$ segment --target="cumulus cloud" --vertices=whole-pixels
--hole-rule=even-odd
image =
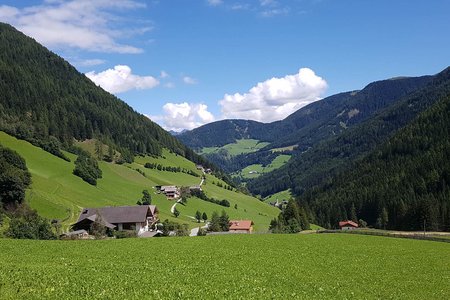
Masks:
[[[270,122],[283,119],[295,111],[308,104],[321,99],[321,96],[327,87],[326,81],[314,73],[314,71],[308,68],[301,68],[297,74],[287,76],[280,78],[272,78],[260,83],[253,87],[246,93],[225,94],[222,100],[218,101],[221,107],[223,118],[234,118],[249,119],[264,122]]]
[[[4,5],[0,5],[0,21],[9,23],[46,46],[54,48],[72,48],[98,52],[131,53],[141,53],[142,49],[118,42],[118,39],[135,34],[141,34],[149,30],[149,26],[132,29],[124,29],[123,20],[117,17],[114,12],[145,7],[145,4],[129,0],[98,0],[94,1],[88,0],[54,1],[46,1],[41,5],[30,6],[22,8]]]
[[[133,74],[131,68],[125,65],[117,65],[113,69],[109,69],[102,72],[97,73],[93,71],[84,74],[95,83],[100,86],[107,91],[114,94],[123,92],[134,89],[150,89],[158,85],[159,81],[155,77],[151,76],[141,76]]]
[[[183,78],[183,82],[187,84],[193,85],[198,83],[198,81],[197,80],[193,78],[188,76],[184,76]]]
[[[166,130],[181,131],[184,129],[189,129],[189,130],[214,121],[215,119],[212,113],[209,112],[207,105],[199,103],[190,103],[185,102],[181,103],[166,103],[163,108],[165,114],[162,116],[155,116],[150,118],[156,121],[162,125]]]

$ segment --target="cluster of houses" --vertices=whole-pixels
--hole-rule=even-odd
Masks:
[[[179,187],[175,186],[156,186],[157,193],[161,193],[165,195],[166,196],[168,200],[178,199],[181,195],[181,190]],[[190,192],[197,191],[202,191],[202,189],[200,185],[195,185],[188,187],[188,188]]]
[[[276,202],[269,202],[269,204],[273,206],[281,209],[286,205],[288,204],[288,200],[285,200],[279,201],[277,198]]]
[[[210,174],[212,173],[212,169],[208,168],[205,168],[201,165],[196,165],[197,170],[199,170],[206,174]]]
[[[67,238],[89,238],[89,234],[93,223],[98,223],[111,230],[120,231],[135,231],[137,236],[142,237],[151,237],[158,236],[160,233],[157,228],[157,224],[159,223],[158,212],[156,205],[136,205],[134,206],[122,206],[110,207],[88,208],[83,208],[76,223],[72,224],[72,231],[63,235]],[[229,233],[253,233],[253,222],[250,220],[230,220]]]

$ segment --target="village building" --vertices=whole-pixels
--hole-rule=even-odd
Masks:
[[[253,221],[249,220],[230,220],[229,225],[229,232],[232,233],[247,233],[249,234],[253,232]]]
[[[71,226],[74,231],[83,230],[89,231],[92,223],[97,222],[101,222],[106,228],[113,229],[120,231],[127,230],[135,230],[138,235],[148,231],[152,229],[158,221],[158,210],[156,206],[152,205],[139,205],[135,206],[104,207],[94,208],[83,208],[77,222]]]
[[[202,191],[202,189],[200,185],[193,185],[195,186],[190,186],[189,189],[191,192],[194,191]]]
[[[358,224],[357,223],[350,220],[345,220],[347,221],[343,221],[339,222],[339,226],[341,229],[342,230],[353,230],[358,228]]]
[[[170,199],[174,199],[179,197],[180,195],[180,190],[175,186],[162,186],[160,187],[159,188],[160,192],[164,193],[167,198]]]

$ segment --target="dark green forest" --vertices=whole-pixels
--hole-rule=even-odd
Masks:
[[[209,162],[196,154],[148,118],[136,112],[124,102],[97,86],[63,59],[7,24],[0,23],[0,129],[19,138],[24,139],[58,156],[65,158],[59,149],[69,150],[74,141],[95,138],[112,147],[128,160],[138,154],[160,155],[164,147],[197,163],[213,167]]]
[[[391,229],[416,230],[450,230],[450,85],[447,80],[440,93],[433,95],[438,102],[418,116],[414,121],[399,131],[391,138],[368,156],[359,162],[350,170],[341,173],[330,181],[306,192],[299,198],[299,202],[310,207],[314,214],[314,220],[325,227],[336,227],[339,220],[350,218],[365,220],[369,225]],[[450,68],[445,73],[450,75]]]
[[[400,98],[387,107],[374,114],[371,118],[359,124],[355,124],[339,134],[323,140],[309,148],[297,154],[283,167],[248,182],[247,186],[253,193],[265,196],[290,188],[295,195],[300,195],[312,188],[325,182],[329,182],[337,174],[351,168],[353,163],[367,155],[378,145],[388,140],[396,131],[409,123],[420,113],[435,103],[439,98],[448,93],[450,81],[449,69],[438,74],[422,88]]]

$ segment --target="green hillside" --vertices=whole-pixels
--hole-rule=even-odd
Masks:
[[[91,241],[41,241],[0,239],[0,299],[138,299],[142,298],[159,299],[409,299],[450,299],[449,278],[450,274],[449,243],[344,234],[310,234],[306,235],[236,235],[183,238],[138,239]]]
[[[262,142],[258,140],[252,139],[238,139],[235,143],[231,143],[220,147],[204,147],[198,154],[208,154],[218,152],[221,150],[226,150],[229,155],[234,156],[241,154],[255,152],[265,147],[270,144],[267,142]]]
[[[435,97],[436,103],[418,116],[415,120],[399,131],[385,143],[379,146],[368,156],[356,164],[352,170],[341,174],[329,182],[304,195],[301,200],[309,202],[310,206],[317,214],[317,220],[321,225],[334,224],[345,215],[351,216],[352,206],[358,218],[366,220],[369,224],[390,229],[417,230],[425,229],[430,230],[450,231],[450,190],[448,186],[450,179],[450,80],[444,80],[444,84],[439,93],[431,94]],[[445,76],[450,79],[450,67]]]
[[[132,161],[134,154],[160,155],[163,149],[169,149],[195,162],[210,166],[210,163],[185,146],[178,140],[144,115],[138,113],[123,101],[99,87],[84,75],[79,72],[65,60],[9,25],[0,22],[0,130],[30,142],[52,153],[60,153],[60,149],[68,150],[75,141],[84,141],[90,139],[97,139],[112,149],[112,153],[120,153],[121,161]]]
[[[288,162],[291,157],[291,155],[279,155],[275,157],[271,163],[265,166],[261,164],[253,164],[246,167],[239,172],[231,175],[238,176],[239,176],[245,179],[247,179],[256,178],[262,174],[271,172],[272,171],[281,167]]]
[[[208,175],[204,189],[209,197],[229,200],[231,204],[230,209],[194,198],[190,198],[186,206],[177,205],[181,214],[178,219],[173,218],[170,209],[175,202],[166,199],[163,195],[155,193],[154,186],[171,184],[180,186],[199,185],[201,178],[183,173],[175,173],[144,168],[145,162],[156,162],[168,166],[179,166],[199,173],[194,164],[181,156],[164,149],[160,158],[147,157],[137,157],[134,163],[121,165],[104,162],[99,162],[104,177],[99,179],[96,187],[88,184],[80,178],[73,175],[74,163],[76,156],[70,153],[64,153],[71,159],[71,163],[59,158],[25,141],[17,139],[0,131],[0,144],[15,150],[25,159],[32,177],[31,189],[27,191],[26,200],[42,215],[51,219],[62,219],[66,225],[76,221],[81,207],[95,207],[109,205],[133,205],[140,199],[142,190],[146,189],[150,191],[154,203],[160,210],[160,219],[168,219],[182,223],[187,223],[192,227],[198,226],[191,218],[197,209],[211,216],[213,211],[226,210],[231,218],[239,218],[252,219],[255,223],[255,230],[266,230],[271,219],[277,215],[278,211],[255,198],[219,187],[211,183],[221,181],[212,175]],[[145,171],[145,176],[134,169]],[[236,203],[239,209],[233,208]]]

